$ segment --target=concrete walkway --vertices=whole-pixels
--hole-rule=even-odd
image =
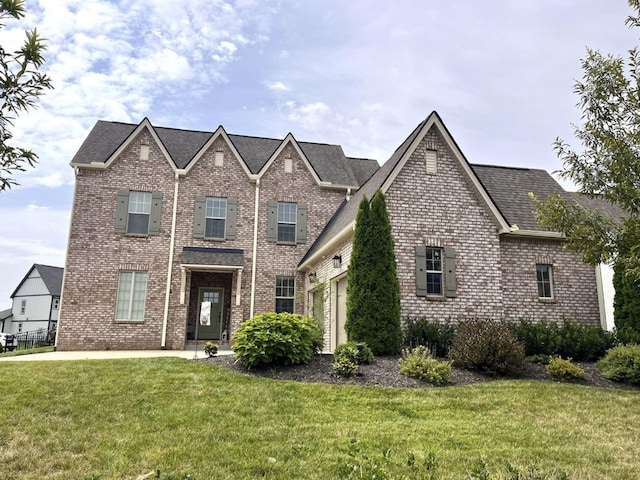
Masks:
[[[197,353],[194,346],[190,346],[189,349],[183,350],[121,350],[99,351],[60,351],[23,355],[12,357],[0,357],[0,361],[51,361],[74,360],[101,359],[144,358],[165,357],[175,357],[189,359],[197,358],[202,359],[207,357],[203,350],[203,346],[198,346]],[[224,349],[219,349],[218,356],[234,354],[231,350]]]

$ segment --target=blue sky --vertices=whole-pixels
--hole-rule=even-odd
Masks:
[[[620,56],[637,44],[637,32],[627,28],[623,22],[631,11],[624,0],[573,0],[499,0],[471,1],[399,0],[392,2],[365,0],[324,0],[320,1],[254,0],[27,0],[28,17],[20,22],[8,22],[0,32],[0,44],[11,50],[23,40],[25,29],[35,27],[48,40],[45,66],[56,87],[40,101],[40,107],[16,121],[15,143],[32,148],[41,158],[36,168],[17,176],[21,186],[0,194],[0,309],[11,307],[9,296],[33,263],[63,266],[73,192],[73,172],[68,164],[97,119],[138,123],[147,116],[154,125],[212,131],[221,123],[229,133],[282,138],[290,131],[299,140],[341,144],[347,155],[374,158],[383,163],[421,120],[436,109],[470,162],[540,168],[552,171],[562,167],[551,147],[556,136],[572,141],[571,122],[580,122],[572,85],[581,77],[580,62],[587,46]]]

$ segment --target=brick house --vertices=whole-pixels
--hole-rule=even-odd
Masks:
[[[346,158],[340,146],[296,141],[291,133],[281,140],[227,134],[222,126],[212,133],[154,127],[146,118],[138,125],[98,121],[71,163],[77,173],[57,342],[58,349],[181,349],[193,339],[227,341],[242,321],[264,311],[292,311],[315,314],[325,325],[325,349],[330,351],[344,339],[346,280],[355,215],[362,194],[370,198],[379,188],[385,193],[394,236],[403,315],[424,315],[437,319],[470,317],[560,319],[565,315],[588,324],[600,324],[595,272],[575,255],[563,249],[560,235],[538,228],[527,192],[568,194],[545,171],[469,164],[435,111],[416,128],[381,168],[374,160]]]

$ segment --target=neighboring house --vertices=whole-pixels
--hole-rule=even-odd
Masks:
[[[57,347],[62,350],[80,349],[181,348],[194,339],[227,341],[243,320],[267,310],[314,313],[325,325],[325,349],[329,351],[345,340],[346,275],[356,214],[362,194],[371,198],[379,188],[385,193],[396,247],[402,314],[442,320],[476,317],[517,319],[522,317],[560,321],[565,316],[593,326],[601,323],[594,270],[564,248],[560,235],[538,227],[528,193],[558,193],[571,199],[546,171],[469,164],[435,111],[413,131],[381,168],[374,160],[346,158],[340,146],[297,141],[290,133],[282,140],[230,135],[221,127],[212,133],[154,127],[146,118],[138,125],[98,121],[71,163],[77,174]]]
[[[0,333],[4,332],[4,328],[5,324],[9,322],[11,318],[12,314],[12,308],[1,311],[0,312]]]
[[[13,301],[10,318],[5,322],[3,331],[14,334],[42,329],[55,330],[58,320],[64,268],[38,264],[34,264],[16,288],[10,297]]]

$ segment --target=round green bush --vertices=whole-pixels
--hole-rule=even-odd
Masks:
[[[564,359],[560,357],[551,357],[546,368],[547,372],[555,378],[567,380],[578,379],[583,379],[585,376],[585,371],[580,367],[572,363],[572,359],[570,358]]]
[[[490,374],[501,375],[511,375],[520,373],[524,364],[525,354],[523,345],[513,335],[508,325],[502,322],[475,319],[465,322],[459,326],[453,341],[449,356],[456,366],[470,369],[483,371]]]
[[[419,346],[413,349],[402,349],[402,356],[399,360],[399,368],[401,374],[420,379],[435,385],[444,385],[449,383],[451,375],[451,362],[440,362],[436,359],[431,357],[429,349],[424,346]]]
[[[323,341],[323,329],[313,318],[297,314],[267,312],[254,317],[242,323],[232,338],[232,349],[238,361],[247,369],[255,367],[276,364],[306,364],[322,349]]]
[[[609,350],[604,358],[598,361],[596,365],[604,377],[619,382],[631,384],[640,385],[640,345],[636,344],[628,344],[630,345],[619,346]]]

